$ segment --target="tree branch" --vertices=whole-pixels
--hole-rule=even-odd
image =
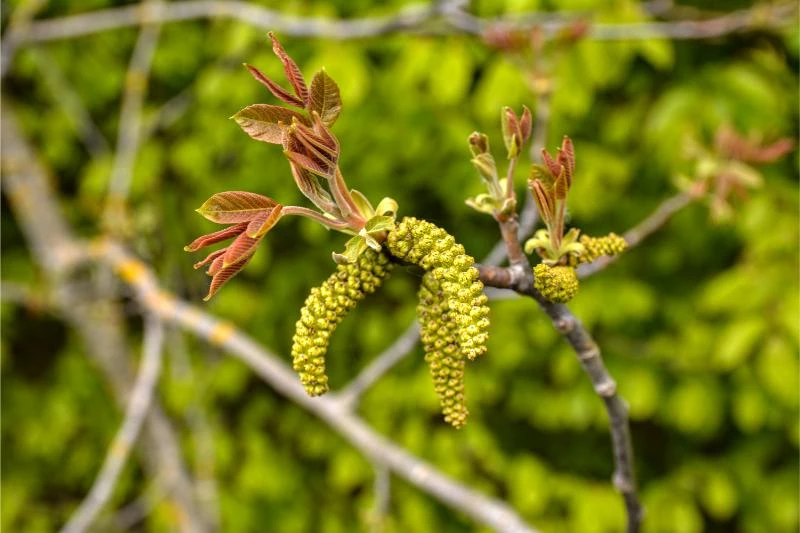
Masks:
[[[109,192],[103,216],[107,227],[113,231],[121,229],[121,223],[124,219],[124,207],[129,191],[140,142],[142,126],[142,113],[149,75],[161,27],[160,23],[150,23],[143,26],[138,36],[126,75],[124,91],[118,131],[116,152],[112,167],[109,183]],[[143,10],[156,9],[161,5],[159,0],[144,2],[141,6]]]
[[[615,382],[604,366],[599,347],[578,319],[564,305],[548,302],[535,288],[531,266],[517,238],[517,217],[513,215],[498,221],[503,239],[507,246],[510,266],[506,268],[487,266],[479,267],[481,281],[488,286],[510,289],[533,298],[551,319],[555,329],[566,338],[591,381],[595,391],[604,402],[609,419],[615,467],[613,482],[618,491],[622,494],[626,507],[628,520],[627,533],[637,533],[640,528],[643,512],[637,494],[633,462],[633,450],[629,428],[627,404],[617,395]]]
[[[87,496],[62,529],[61,533],[81,533],[87,531],[111,496],[133,445],[137,439],[147,413],[151,405],[161,368],[161,363],[163,340],[163,326],[159,318],[147,317],[145,323],[143,353],[139,372],[130,397],[124,420],[115,436],[109,449],[100,472]]]
[[[42,79],[56,103],[60,106],[89,153],[94,158],[102,157],[109,152],[109,143],[82,102],[80,97],[66,79],[60,67],[47,51],[38,47],[30,47],[29,52],[41,73]]]
[[[698,199],[698,196],[690,193],[681,192],[661,202],[654,211],[638,224],[626,232],[623,236],[629,249],[637,246],[645,239],[662,227],[677,213]],[[604,256],[591,263],[580,265],[578,269],[578,276],[583,279],[598,272],[617,260],[621,256]]]
[[[133,379],[128,364],[129,358],[121,310],[117,304],[107,299],[95,298],[87,299],[76,293],[69,278],[70,270],[76,265],[86,260],[84,247],[77,244],[72,232],[61,215],[53,194],[48,185],[47,172],[38,162],[32,150],[20,133],[11,109],[3,102],[1,113],[3,190],[36,262],[44,271],[52,287],[56,307],[67,323],[74,328],[82,338],[87,348],[87,353],[107,378],[118,404],[125,407]],[[145,441],[139,448],[148,471],[164,484],[166,493],[176,508],[182,530],[192,533],[206,531],[205,525],[200,520],[192,495],[191,482],[184,468],[175,431],[157,403],[151,409],[145,425]]]
[[[392,33],[430,30],[442,33],[466,33],[479,35],[489,28],[499,26],[521,29],[540,28],[547,35],[554,35],[592,17],[591,13],[564,14],[541,12],[524,13],[492,18],[478,18],[455,7],[443,8],[426,4],[411,5],[392,15],[341,20],[316,17],[297,17],[241,1],[188,0],[166,4],[125,6],[37,21],[7,34],[3,41],[5,72],[16,47],[23,44],[76,37],[120,28],[152,23],[164,23],[209,18],[224,18],[236,20],[252,26],[295,36],[352,39],[370,37]],[[795,23],[796,6],[793,1],[767,6],[758,5],[751,8],[708,19],[616,24],[595,23],[590,25],[585,36],[597,40],[623,40],[661,38],[682,39],[704,39],[761,28],[781,28]]]

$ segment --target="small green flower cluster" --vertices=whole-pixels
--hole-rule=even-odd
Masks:
[[[583,247],[583,250],[578,258],[578,263],[587,263],[592,262],[602,256],[608,256],[619,255],[627,248],[627,244],[624,238],[612,232],[606,236],[600,237],[591,237],[583,234],[580,238],[580,243]]]
[[[483,293],[483,285],[478,279],[479,273],[474,266],[474,259],[465,253],[465,248],[443,229],[429,222],[411,217],[406,217],[389,233],[385,244],[389,252],[397,258],[420,266],[428,272],[441,288],[444,301],[455,325],[459,349],[464,356],[472,359],[485,353],[489,326],[487,298]]]
[[[319,396],[328,391],[328,378],[325,372],[325,357],[332,333],[349,311],[355,307],[360,300],[377,289],[388,276],[393,267],[385,254],[368,249],[354,263],[338,265],[336,270],[321,286],[312,289],[301,311],[301,317],[297,322],[292,348],[293,368],[299,375],[303,385],[310,396]]]
[[[579,285],[576,270],[570,266],[551,266],[544,263],[539,263],[533,268],[535,287],[547,300],[556,303],[565,303],[569,301],[577,294]]]
[[[443,290],[431,272],[427,272],[424,276],[419,292],[419,303],[417,309],[421,330],[421,338],[425,353],[425,360],[429,366],[434,382],[435,391],[439,398],[445,421],[457,428],[465,426],[468,413],[464,391],[464,376],[465,358],[458,346],[458,327],[448,307]]]

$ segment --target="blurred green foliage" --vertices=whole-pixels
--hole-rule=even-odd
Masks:
[[[572,308],[596,336],[623,397],[630,403],[637,472],[647,513],[644,532],[790,532],[798,530],[798,180],[796,154],[761,168],[766,184],[737,205],[734,220],[724,225],[711,224],[706,206],[693,204],[608,270],[582,283]],[[590,234],[625,231],[675,191],[671,177],[692,168],[681,154],[688,137],[708,144],[721,124],[773,138],[798,136],[797,26],[784,34],[758,32],[707,41],[580,42],[553,52],[550,149],[567,133],[575,142],[578,168],[571,195],[571,221]],[[376,429],[466,484],[505,500],[542,531],[620,532],[625,511],[609,480],[612,469],[606,414],[572,353],[531,300],[494,302],[490,353],[468,368],[467,387],[471,418],[464,431],[443,424],[420,348],[368,392],[359,410]],[[466,136],[474,130],[486,131],[500,149],[499,108],[536,105],[522,67],[473,38],[396,35],[355,42],[284,38],[284,45],[308,75],[322,65],[341,86],[345,109],[334,129],[343,146],[341,165],[350,183],[374,200],[390,195],[398,200],[402,215],[413,214],[448,228],[478,258],[490,249],[498,237],[495,223],[462,205],[482,188],[469,163]],[[192,210],[220,190],[250,190],[289,204],[302,202],[279,148],[249,140],[228,117],[248,104],[273,100],[240,66],[245,60],[278,79],[281,73],[262,32],[231,21],[198,21],[165,25],[155,57],[144,117],[150,121],[172,97],[188,98],[189,108],[145,139],[133,174],[131,246],[153,264],[166,288],[199,303],[208,283],[181,247],[212,227]],[[181,435],[193,472],[212,471],[218,485],[222,531],[339,532],[372,529],[373,474],[370,464],[331,430],[266,387],[241,364],[176,331],[172,334],[160,394]],[[59,528],[89,488],[120,418],[101,376],[87,359],[79,338],[47,310],[2,303],[2,530],[44,532]],[[287,218],[274,230],[249,266],[206,307],[282,354],[288,354],[293,325],[306,292],[331,272],[330,250],[340,250],[345,238],[304,220]],[[28,134],[52,173],[68,218],[87,235],[92,235],[107,187],[111,157],[91,160],[29,50],[21,49],[4,84]],[[39,46],[54,59],[108,139],[115,139],[124,71],[138,32],[124,29]],[[400,269],[377,296],[370,297],[337,329],[328,358],[333,389],[345,384],[412,321],[415,273]],[[391,506],[383,531],[473,531],[474,524],[399,480],[393,480]],[[647,18],[637,2],[515,0],[481,1],[472,8],[483,15],[538,9],[600,9],[603,21],[630,22]],[[3,279],[45,289],[8,208],[2,212]],[[280,10],[301,15],[355,16],[391,12],[404,2],[334,1],[281,2]],[[146,493],[149,483],[138,466],[129,464],[113,499],[116,508]],[[119,3],[106,0],[79,2],[51,1],[40,16],[56,16]],[[175,517],[159,498],[142,531],[168,531]],[[192,416],[199,410],[208,421],[213,461],[199,453]],[[701,8],[730,8],[729,2],[697,1]],[[108,513],[99,529],[116,531]],[[19,2],[6,2],[4,16]]]

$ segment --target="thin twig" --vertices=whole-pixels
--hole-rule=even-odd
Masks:
[[[77,242],[71,229],[61,215],[54,192],[49,185],[48,174],[21,133],[13,112],[4,101],[1,112],[3,191],[31,250],[33,260],[46,274],[58,312],[83,340],[88,355],[104,374],[119,405],[125,408],[133,379],[128,365],[129,355],[120,305],[99,294],[87,299],[83,293],[76,293],[70,270],[87,260],[85,247]],[[156,400],[146,421],[144,440],[139,450],[150,475],[160,480],[179,520],[179,529],[192,533],[206,531],[193,498],[191,481],[186,473],[175,431]]]
[[[377,532],[385,530],[385,522],[389,512],[391,500],[391,475],[389,470],[385,465],[379,464],[375,464],[373,468],[375,477],[374,484],[374,502],[370,517],[372,524],[371,531]]]
[[[661,202],[654,211],[638,224],[623,235],[629,249],[637,246],[644,240],[662,227],[676,214],[696,200],[697,196],[683,191]],[[591,263],[580,265],[578,269],[579,278],[586,278],[602,270],[617,260],[619,256],[604,256]]]
[[[89,153],[94,158],[105,156],[110,150],[108,142],[100,129],[94,121],[80,97],[67,80],[58,64],[47,51],[40,47],[30,47],[29,54],[36,64],[40,72],[45,85],[52,95],[55,102],[59,105]]]
[[[143,26],[140,32],[132,54],[125,80],[125,87],[120,115],[116,151],[109,181],[109,191],[103,219],[110,230],[115,230],[121,221],[125,204],[130,188],[135,163],[139,148],[142,126],[142,113],[149,75],[161,27],[160,23],[151,23]],[[159,1],[147,1],[142,4],[142,9],[157,9]]]
[[[143,353],[139,372],[130,397],[124,420],[113,440],[97,478],[88,494],[65,526],[61,529],[61,533],[81,533],[87,531],[99,513],[112,495],[115,486],[139,433],[151,404],[161,367],[161,359],[163,340],[163,326],[160,319],[149,315],[145,321]]]
[[[385,350],[380,354],[339,392],[335,395],[348,409],[353,409],[364,392],[374,384],[385,374],[408,355],[418,343],[420,332],[418,321],[414,320],[402,334]]]
[[[259,28],[277,31],[287,35],[341,39],[362,38],[400,32],[410,32],[436,29],[440,33],[467,33],[480,35],[488,28],[499,26],[522,29],[539,28],[548,35],[555,35],[579,22],[592,19],[589,13],[567,14],[540,12],[525,13],[485,19],[475,17],[459,9],[439,9],[429,4],[413,4],[392,15],[342,20],[317,17],[299,17],[240,1],[187,0],[179,2],[148,6],[139,5],[110,8],[81,14],[38,21],[7,35],[3,42],[4,62],[7,66],[15,48],[22,44],[69,38],[154,22],[163,23],[209,18],[229,18]],[[589,26],[585,37],[597,40],[632,40],[656,38],[687,39],[705,39],[753,29],[785,27],[795,23],[796,6],[793,1],[767,6],[759,5],[710,19],[616,24],[595,23]],[[440,26],[433,26],[439,20]]]

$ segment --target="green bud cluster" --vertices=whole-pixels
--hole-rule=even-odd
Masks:
[[[388,235],[385,245],[390,253],[399,259],[418,265],[427,271],[441,289],[443,300],[456,328],[457,341],[461,354],[471,359],[485,353],[489,326],[487,298],[483,293],[483,285],[478,279],[479,274],[474,265],[474,259],[465,253],[465,248],[443,229],[429,222],[406,216]]]
[[[325,357],[332,333],[349,311],[355,307],[360,300],[377,289],[388,276],[393,266],[385,254],[368,249],[353,263],[337,265],[336,271],[320,286],[312,289],[302,309],[300,318],[297,322],[292,348],[293,368],[299,375],[303,385],[310,396],[319,396],[328,391],[328,378],[325,372]]]
[[[578,263],[588,263],[594,261],[603,255],[608,256],[619,255],[627,248],[627,244],[624,238],[614,233],[611,233],[606,236],[600,237],[591,237],[583,234],[580,238],[580,244],[583,246],[583,250],[578,258]]]
[[[533,268],[535,287],[547,300],[556,303],[565,303],[569,301],[577,294],[579,285],[576,270],[570,266],[551,266],[544,263],[539,263]]]
[[[425,360],[429,366],[445,420],[456,428],[465,426],[468,413],[464,391],[464,376],[465,358],[458,344],[458,326],[447,304],[443,290],[431,272],[427,272],[424,276],[419,292],[419,303],[417,309],[421,330],[421,338],[425,353]]]

